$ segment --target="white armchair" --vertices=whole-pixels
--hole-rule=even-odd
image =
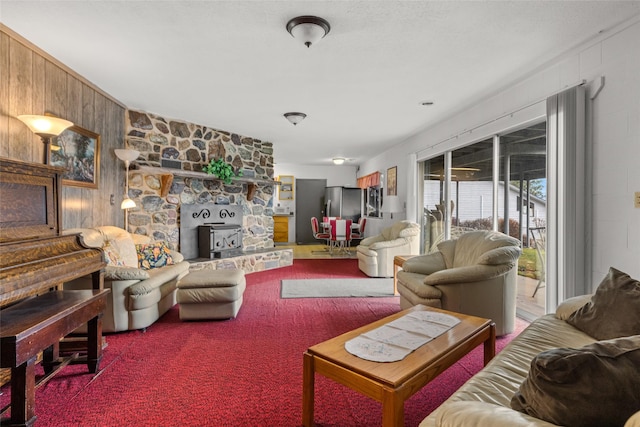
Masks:
[[[492,319],[496,324],[496,335],[503,335],[511,332],[515,329],[517,264],[518,259],[521,253],[520,242],[516,239],[501,233],[492,231],[474,231],[464,234],[457,239],[445,241],[438,244],[438,252],[414,257],[406,260],[397,276],[397,288],[400,295],[400,307],[405,309],[418,304],[423,304],[465,314]]]
[[[401,221],[388,228],[383,229],[381,234],[363,239],[357,247],[358,266],[360,270],[370,277],[389,277],[393,276],[393,260],[396,255],[413,255],[419,253],[419,239],[420,229],[418,224],[407,221]]]

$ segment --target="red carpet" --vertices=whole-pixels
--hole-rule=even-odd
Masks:
[[[302,353],[310,346],[398,311],[398,298],[279,299],[280,280],[284,278],[347,277],[363,277],[355,260],[296,260],[293,266],[249,275],[243,305],[236,319],[226,321],[180,322],[177,305],[144,333],[138,331],[109,335],[100,373],[94,379],[83,365],[67,367],[36,393],[37,426],[288,426],[300,426],[302,394]],[[382,405],[323,377],[317,376],[315,421],[321,427],[380,426]],[[481,346],[452,367],[405,403],[406,425],[415,426],[483,365]],[[0,401],[4,407],[9,397],[9,388],[5,385]],[[501,349],[513,336],[498,338],[497,348]],[[518,321],[519,332],[527,325],[524,321]]]

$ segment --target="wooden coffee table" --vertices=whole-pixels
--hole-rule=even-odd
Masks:
[[[382,403],[382,427],[404,426],[404,402],[441,373],[480,344],[484,344],[484,362],[485,366],[495,355],[495,325],[491,320],[450,312],[444,310],[418,305],[311,347],[303,355],[303,395],[302,424],[306,427],[314,426],[314,385],[316,372]],[[344,349],[345,342],[413,311],[424,311],[430,310],[449,314],[458,318],[461,322],[445,333],[417,349],[400,361],[387,363],[367,361],[351,354]]]

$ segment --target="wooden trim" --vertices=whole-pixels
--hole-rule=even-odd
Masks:
[[[25,38],[9,28],[0,22],[0,31],[6,34],[13,39],[44,58],[45,59],[88,86],[105,97],[118,105],[124,109],[128,109],[126,105],[101,89],[81,75],[46,52]]]

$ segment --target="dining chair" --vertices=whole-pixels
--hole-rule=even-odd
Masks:
[[[331,248],[338,248],[338,251],[348,251],[347,247],[349,246],[351,239],[351,228],[352,220],[348,219],[345,220],[341,219],[334,219],[330,220],[330,232]]]
[[[364,238],[364,232],[366,224],[366,217],[363,216],[358,219],[357,227],[352,227],[351,236],[351,240],[360,240]]]
[[[315,216],[311,218],[311,223],[313,235],[313,237],[319,240],[324,240],[327,245],[331,244],[330,243],[330,234],[326,232],[320,232],[318,220]]]
[[[341,219],[340,215],[336,217],[331,217],[323,216],[323,219],[321,224],[320,225],[323,232],[331,234],[330,233],[330,229],[331,231],[330,225],[330,221],[333,219]]]

